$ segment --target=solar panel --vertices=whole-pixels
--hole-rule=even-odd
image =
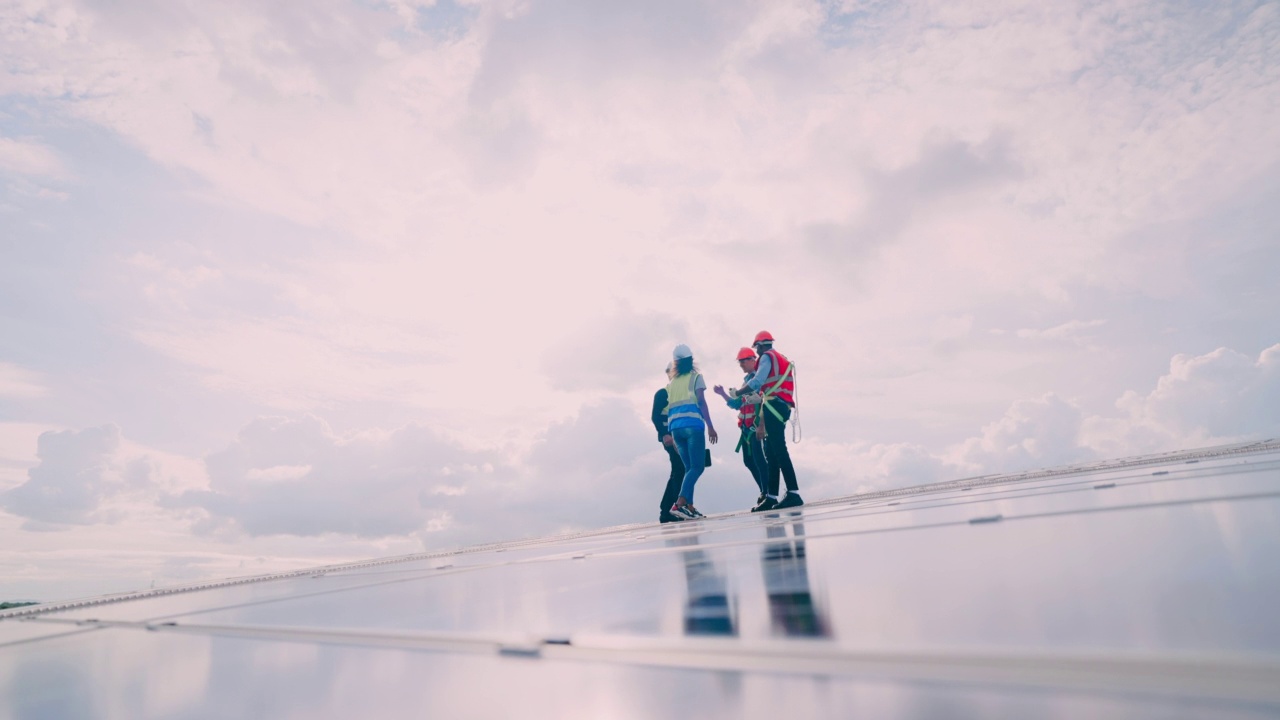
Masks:
[[[0,614],[0,716],[27,717],[461,717],[846,716],[993,717],[1278,717],[1280,709],[1280,442],[1271,441],[921,486],[827,500],[783,512],[725,514],[697,522],[637,525],[11,610]]]

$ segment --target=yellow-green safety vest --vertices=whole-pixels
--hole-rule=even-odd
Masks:
[[[697,396],[694,388],[697,380],[701,375],[696,372],[691,372],[685,375],[678,376],[670,382],[667,388],[668,399],[667,412],[668,427],[675,420],[681,418],[693,418],[703,420],[699,409]]]

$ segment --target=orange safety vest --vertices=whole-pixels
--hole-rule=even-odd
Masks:
[[[766,401],[775,397],[794,407],[795,403],[794,392],[794,375],[792,371],[791,362],[779,352],[773,349],[769,349],[762,354],[771,358],[771,370],[769,376],[762,385],[760,390]]]
[[[757,410],[757,405],[744,402],[739,409],[738,416],[738,426],[745,429],[753,427]]]

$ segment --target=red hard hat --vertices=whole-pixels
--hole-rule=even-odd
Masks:
[[[760,331],[755,337],[752,344],[758,344],[764,342],[772,343],[774,340],[773,336],[767,331]]]
[[[739,361],[750,359],[754,359],[756,356],[755,351],[751,348],[747,347],[743,347],[738,351],[736,359]]]

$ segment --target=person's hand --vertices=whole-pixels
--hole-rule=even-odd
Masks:
[[[717,394],[723,397],[727,397],[724,387],[721,385],[715,385],[712,390]]]
[[[673,447],[674,443],[672,435],[667,434],[662,437],[662,442],[664,446],[669,447]]]
[[[765,426],[762,424],[758,424],[755,428],[755,434],[758,439],[763,440],[765,439],[767,434]]]
[[[709,428],[708,434],[711,444],[717,444],[718,440],[718,435],[714,428]]]

